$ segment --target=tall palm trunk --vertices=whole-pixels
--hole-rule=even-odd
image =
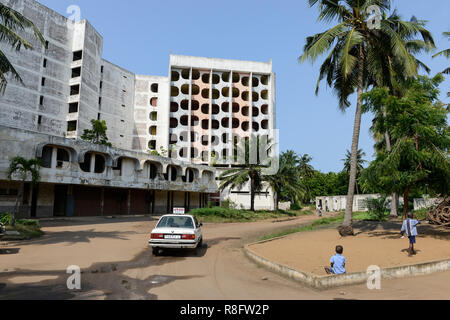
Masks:
[[[254,179],[253,172],[250,176],[250,185],[251,183],[250,190],[251,201],[250,208],[251,211],[255,211],[254,205],[255,195]]]
[[[353,228],[353,221],[352,216],[353,202],[355,190],[357,169],[357,158],[359,143],[360,128],[362,115],[362,97],[364,86],[364,59],[363,46],[360,44],[359,53],[359,62],[358,79],[357,102],[353,133],[351,153],[349,186],[346,204],[346,208],[343,225],[339,229],[339,233],[344,236],[354,235]]]
[[[391,196],[391,201],[390,216],[392,217],[396,217],[398,216],[398,212],[399,198],[398,194],[394,192]],[[389,132],[386,130],[385,135],[386,146],[386,150],[389,154],[390,153],[392,149],[391,143],[390,136]],[[385,107],[383,107],[383,116],[386,120],[387,116],[387,112]]]
[[[405,189],[403,197],[404,199],[403,220],[407,218],[408,208],[409,208],[408,204],[409,202],[409,198],[410,186],[409,186]]]
[[[12,219],[11,226],[14,227],[15,227],[16,217],[18,213],[19,203],[20,200],[23,194],[24,186],[24,182],[22,181],[19,187],[18,192],[16,198],[15,206],[12,215]]]
[[[279,209],[279,205],[278,192],[274,190],[274,210],[276,213]]]

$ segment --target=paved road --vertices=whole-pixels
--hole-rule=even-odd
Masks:
[[[172,251],[154,258],[146,245],[149,233],[156,221],[145,218],[107,220],[103,219],[84,220],[72,222],[44,222],[47,235],[41,239],[25,243],[0,245],[0,299],[24,298],[29,299],[214,299],[404,299],[450,299],[450,272],[413,278],[382,281],[382,290],[370,291],[363,285],[323,291],[306,288],[258,267],[243,256],[242,245],[273,231],[311,223],[316,218],[311,216],[280,221],[268,221],[239,224],[204,224],[204,234],[206,246],[199,252]],[[67,290],[65,268],[73,263],[82,268],[82,290],[74,291]]]

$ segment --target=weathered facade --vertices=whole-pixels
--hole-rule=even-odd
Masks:
[[[10,162],[14,157],[19,156],[29,159],[38,158],[42,163],[40,183],[33,188],[30,183],[26,182],[20,202],[21,216],[43,217],[56,216],[118,215],[143,214],[153,214],[171,212],[173,207],[184,207],[186,210],[206,206],[207,195],[216,192],[215,169],[201,165],[189,164],[167,158],[152,156],[147,153],[129,151],[88,143],[81,140],[68,139],[4,126],[0,126],[0,212],[7,212],[13,210],[20,185],[21,177],[16,175],[10,182],[7,175]]]
[[[0,48],[10,60],[23,79],[23,85],[9,78],[5,94],[0,97],[0,124],[3,133],[8,127],[25,133],[20,136],[33,141],[60,139],[63,145],[53,144],[36,150],[38,156],[49,157],[50,146],[57,155],[59,147],[66,147],[70,157],[70,169],[61,171],[53,167],[44,169],[55,170],[63,183],[78,185],[71,166],[87,167],[83,158],[86,147],[76,149],[85,129],[91,129],[91,119],[105,120],[108,128],[108,138],[114,147],[103,151],[106,167],[102,177],[96,176],[84,184],[112,188],[135,188],[141,190],[158,190],[162,193],[173,190],[163,183],[161,188],[136,180],[132,186],[125,176],[117,180],[117,159],[128,159],[119,163],[126,167],[132,160],[139,163],[148,158],[150,151],[165,152],[173,159],[158,160],[175,163],[182,177],[188,167],[200,169],[199,165],[208,166],[216,163],[221,171],[233,165],[232,159],[234,144],[232,136],[247,137],[254,135],[272,137],[275,126],[275,79],[271,62],[267,63],[170,55],[169,77],[135,74],[103,59],[103,38],[87,20],[74,22],[33,0],[0,0],[5,4],[20,12],[36,24],[47,42],[45,47],[29,32],[25,32],[25,39],[34,46],[34,50],[22,50],[18,52],[0,43]],[[249,207],[249,187],[239,191],[229,190],[219,195],[217,199],[229,198],[244,207]],[[269,191],[256,195],[256,205],[257,209],[269,209],[273,207],[273,194]],[[4,162],[12,156],[36,155],[26,150],[13,149],[16,154],[4,154],[2,145],[1,155]],[[139,196],[127,194],[127,213]],[[116,197],[107,190],[93,197]],[[163,198],[172,198],[181,203],[182,196],[164,194]],[[139,164],[135,169],[140,173],[145,171],[146,165]],[[215,188],[207,188],[206,193],[217,193],[217,182]],[[177,191],[192,191],[189,185],[185,190],[181,184]],[[210,179],[215,180],[215,169],[208,168],[213,175]],[[64,191],[59,186],[55,192],[61,195]],[[166,200],[154,200],[162,202],[155,207],[161,207]],[[166,167],[162,164],[162,174],[166,174]],[[103,213],[107,206],[102,205],[99,210]],[[229,159],[224,162],[212,159]],[[125,198],[118,193],[116,198]]]

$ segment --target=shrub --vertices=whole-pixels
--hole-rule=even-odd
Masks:
[[[290,210],[301,210],[302,208],[298,203],[294,202],[295,203],[291,203],[290,208]]]
[[[10,225],[12,222],[12,214],[8,213],[0,213],[0,223],[4,225]]]
[[[368,206],[369,214],[376,220],[381,221],[386,217],[388,213],[386,203],[386,198],[384,195],[383,197],[377,198],[367,199],[366,202],[367,208]]]

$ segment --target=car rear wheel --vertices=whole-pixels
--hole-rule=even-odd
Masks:
[[[152,249],[152,253],[154,256],[158,256],[159,254],[159,250],[160,252],[159,248],[154,248]]]

